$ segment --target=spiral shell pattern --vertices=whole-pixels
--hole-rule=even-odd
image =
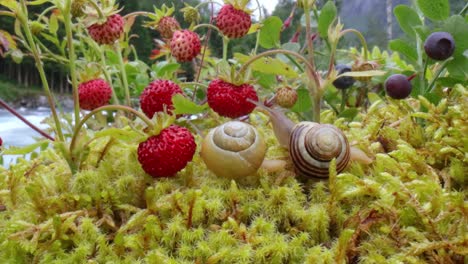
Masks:
[[[309,122],[301,122],[294,127],[291,134],[289,151],[295,168],[298,173],[305,176],[317,178],[325,178],[329,176],[329,167],[331,159],[336,158],[337,172],[343,171],[350,159],[350,148],[346,137],[341,130],[332,125]]]
[[[256,172],[262,163],[266,152],[266,144],[254,127],[246,123],[236,121],[232,121],[226,123],[211,130],[202,143],[201,156],[210,171],[221,177],[233,179],[240,178]]]

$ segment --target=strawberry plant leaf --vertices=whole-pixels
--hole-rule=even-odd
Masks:
[[[323,7],[321,10],[318,21],[318,29],[319,33],[322,38],[326,38],[328,35],[328,30],[330,26],[335,19],[337,15],[337,9],[333,1],[328,1]]]
[[[57,15],[56,15],[53,13],[50,18],[49,23],[49,32],[54,35],[55,35],[57,31],[59,26],[58,23]]]
[[[339,118],[344,118],[349,120],[350,121],[351,121],[358,115],[359,111],[357,108],[349,108],[345,110],[338,115]]]
[[[450,5],[448,0],[417,0],[417,4],[420,9],[424,15],[428,18],[432,20],[443,20],[449,17],[450,15]]]
[[[253,70],[268,74],[280,75],[284,75],[285,77],[292,78],[296,78],[298,75],[294,68],[279,59],[268,57],[264,57],[251,64],[251,67]],[[249,56],[239,53],[235,53],[234,56],[239,62],[243,63],[247,62],[250,58]]]
[[[24,147],[11,147],[5,150],[4,149],[3,155],[25,155],[29,154],[37,149],[42,148],[45,146],[43,145],[47,145],[51,142],[48,140],[43,140],[26,146]]]
[[[417,26],[421,26],[423,24],[422,23],[416,11],[406,5],[399,5],[395,7],[394,12],[396,18],[399,24],[401,29],[409,36],[413,38],[417,37],[416,36],[414,28]]]
[[[208,108],[208,104],[199,105],[195,103],[188,98],[180,94],[177,94],[172,97],[172,100],[174,108],[174,113],[177,114],[198,114],[203,112]]]
[[[307,89],[303,88],[299,88],[298,90],[297,88],[298,99],[296,103],[292,108],[292,111],[297,112],[305,112],[310,111],[310,110],[312,106],[312,102],[309,95],[309,91]]]
[[[280,43],[280,36],[281,28],[283,23],[281,19],[275,16],[271,16],[266,19],[263,23],[263,25],[260,30],[260,38],[259,36],[260,45],[264,48],[268,49],[276,47],[279,47]]]

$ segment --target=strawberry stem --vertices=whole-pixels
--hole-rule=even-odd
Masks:
[[[367,61],[368,61],[368,46],[364,36],[363,37],[362,33],[355,29],[351,29],[346,29],[341,32],[338,39],[339,39],[348,33],[354,33],[359,39],[364,50],[364,60]]]
[[[26,36],[26,40],[27,44],[30,48],[34,58],[36,67],[39,73],[43,87],[45,91],[54,121],[56,126],[56,130],[58,137],[60,141],[65,141],[61,126],[60,120],[57,113],[55,106],[55,101],[50,89],[41,58],[41,55],[37,47],[35,42],[30,28],[28,22],[28,15],[27,6],[25,0],[21,0],[21,9],[22,15],[18,16],[17,17],[24,31]]]
[[[78,124],[80,119],[80,112],[79,99],[78,86],[76,66],[76,57],[75,48],[73,42],[71,14],[70,12],[71,8],[71,0],[66,1],[67,7],[65,9],[70,11],[65,13],[64,14],[64,21],[67,39],[68,50],[69,54],[69,63],[73,94],[74,108],[75,120],[75,124]]]
[[[131,107],[131,101],[130,92],[128,84],[128,81],[122,54],[122,49],[119,41],[116,41],[115,46],[115,50],[118,56],[120,70],[121,76],[121,80],[124,88],[126,100],[126,104]]]
[[[147,124],[150,130],[154,130],[154,125],[151,120],[142,113],[130,107],[121,105],[107,105],[95,109],[83,117],[83,119],[79,122],[75,128],[71,142],[69,148],[70,154],[73,158],[73,152],[75,148],[77,139],[78,139],[79,132],[86,122],[94,115],[103,111],[117,110],[124,111],[132,113],[136,116],[138,117]]]

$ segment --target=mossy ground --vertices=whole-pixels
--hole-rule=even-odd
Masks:
[[[152,179],[141,170],[136,157],[137,142],[144,136],[127,126],[122,129],[107,129],[95,133],[88,131],[81,139],[89,144],[82,148],[78,172],[73,175],[58,143],[30,161],[22,160],[8,170],[0,168],[0,263],[314,263],[464,263],[468,254],[468,206],[466,202],[468,165],[468,90],[458,85],[439,105],[432,105],[423,99],[374,103],[358,122],[349,123],[328,111],[322,113],[323,123],[333,123],[344,130],[351,142],[369,154],[375,161],[369,166],[353,163],[339,176],[332,172],[328,181],[316,182],[295,176],[293,170],[271,173],[259,170],[256,181],[246,184],[216,177],[208,172],[199,155],[176,177],[168,179]],[[285,158],[287,153],[278,146],[266,117],[256,112],[250,120],[264,135],[269,146],[267,158]],[[201,138],[197,137],[199,147]]]

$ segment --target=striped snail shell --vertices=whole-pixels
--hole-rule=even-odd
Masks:
[[[301,122],[293,127],[290,137],[289,144],[289,151],[295,168],[299,174],[310,177],[319,178],[327,178],[329,175],[329,167],[331,159],[336,158],[337,170],[338,173],[344,170],[350,159],[350,147],[347,138],[340,129],[332,125],[309,122]]]
[[[254,127],[246,123],[237,121],[231,121],[212,129],[204,139],[202,145],[201,152],[201,156],[210,171],[214,173],[218,176],[233,179],[241,178],[256,172],[262,163],[266,152],[266,144]]]

